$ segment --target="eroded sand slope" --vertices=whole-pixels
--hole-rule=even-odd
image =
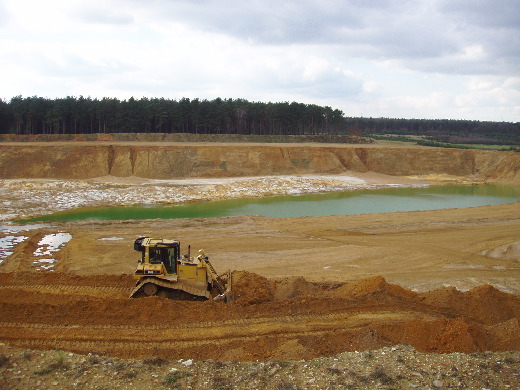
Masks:
[[[120,177],[134,176],[155,179],[167,179],[193,177],[228,177],[309,174],[339,174],[347,171],[362,172],[373,172],[398,176],[437,174],[445,174],[462,176],[475,175],[480,178],[520,183],[520,154],[512,152],[406,147],[383,147],[360,145],[304,144],[253,144],[123,143],[102,143],[73,142],[69,143],[4,143],[0,145],[0,178],[26,178],[83,179],[109,175]]]

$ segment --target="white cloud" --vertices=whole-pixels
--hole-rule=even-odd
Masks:
[[[457,104],[462,107],[471,106],[477,106],[486,109],[499,109],[503,110],[509,107],[512,110],[518,110],[520,107],[520,77],[506,79],[485,77],[472,77],[468,83],[468,91],[462,94],[457,97]]]
[[[133,16],[125,11],[124,8],[117,7],[109,8],[105,2],[94,6],[94,4],[89,4],[84,8],[75,10],[73,14],[79,21],[90,24],[99,25],[97,24],[116,25],[124,25],[133,24],[135,20]]]
[[[240,98],[269,101],[296,101],[327,105],[341,109],[348,115],[477,119],[500,119],[520,121],[518,106],[518,75],[520,71],[520,32],[516,17],[520,12],[520,2],[513,0],[492,1],[488,0],[429,1],[389,0],[372,1],[352,0],[295,1],[179,0],[74,0],[68,1],[4,0],[0,5],[0,56],[2,97],[8,99],[18,94],[54,97],[72,95],[127,98],[140,96],[175,98]]]
[[[461,60],[464,61],[480,61],[485,59],[486,57],[485,51],[482,45],[478,44],[474,44],[463,48],[462,51]]]

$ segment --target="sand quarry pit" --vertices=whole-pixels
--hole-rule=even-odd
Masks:
[[[320,384],[311,381],[259,381],[259,388],[342,388],[332,384],[343,383],[344,388],[396,388],[397,374],[386,384],[385,377],[343,373],[342,381],[338,382],[336,363],[356,359],[346,354],[377,350],[379,358],[399,352],[399,357],[435,353],[454,367],[464,359],[457,355],[506,351],[510,368],[492,372],[492,376],[508,375],[496,383],[512,388],[520,382],[515,374],[520,368],[520,261],[518,249],[520,233],[520,207],[519,203],[478,208],[347,216],[270,219],[256,216],[169,220],[55,222],[43,225],[10,225],[9,221],[18,217],[66,209],[78,205],[109,205],[126,203],[136,192],[160,194],[165,187],[179,195],[180,201],[196,199],[196,194],[212,194],[213,198],[239,197],[252,192],[290,193],[298,183],[298,191],[335,190],[348,186],[425,185],[429,182],[482,182],[490,179],[469,174],[460,176],[438,172],[426,175],[392,176],[378,172],[345,171],[336,174],[224,179],[192,178],[189,185],[169,179],[106,176],[84,179],[45,178],[11,178],[2,180],[4,225],[0,238],[13,244],[0,255],[0,358],[16,361],[20,368],[30,364],[19,350],[66,351],[84,356],[165,361],[278,362],[301,362],[298,369],[304,371],[307,363],[328,358]],[[128,299],[134,281],[131,276],[138,256],[131,245],[138,235],[180,239],[184,247],[204,248],[218,271],[233,270],[234,303],[172,301],[161,298]],[[26,384],[14,387],[17,370],[0,359],[0,370],[10,388],[31,388],[31,377],[43,385],[82,383],[62,369],[47,376],[23,376]],[[441,378],[425,369],[409,369],[408,383],[426,387],[462,383]],[[253,366],[223,364],[214,368],[239,379],[223,388],[246,388],[251,379],[234,375]],[[154,379],[118,376],[113,388],[154,388]],[[517,173],[500,168],[500,180],[515,184]],[[56,235],[65,241],[52,251],[42,242]],[[184,377],[177,382],[192,388],[206,388],[202,379],[193,383]],[[287,364],[267,370],[262,378],[279,371],[291,376]],[[465,388],[483,388],[486,384],[480,380],[474,387],[467,382]],[[219,389],[217,378],[213,375],[207,383]],[[482,355],[479,364],[496,355]]]
[[[11,345],[33,349],[51,349],[108,355],[124,358],[145,358],[180,359],[185,358],[241,361],[309,359],[349,351],[360,351],[404,344],[410,345],[418,351],[444,353],[520,349],[519,326],[520,299],[489,286],[479,286],[464,293],[448,287],[422,293],[416,293],[393,284],[378,276],[347,284],[340,287],[308,282],[301,278],[287,278],[275,281],[247,271],[236,271],[233,276],[235,302],[230,304],[207,302],[175,302],[161,298],[129,299],[125,296],[133,282],[128,276],[74,277],[66,274],[50,273],[38,281],[42,284],[35,285],[32,275],[1,274],[1,306],[3,317],[0,328],[0,338]]]

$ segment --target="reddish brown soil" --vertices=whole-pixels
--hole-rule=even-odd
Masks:
[[[520,298],[501,292],[490,286],[483,286],[464,292],[446,288],[419,294],[389,283],[379,276],[344,285],[338,288],[307,282],[301,278],[272,281],[251,272],[235,272],[233,276],[234,298],[233,304],[174,301],[161,298],[130,299],[125,297],[134,281],[127,276],[73,276],[59,273],[35,274],[0,274],[0,311],[2,315],[0,339],[14,346],[35,349],[51,349],[110,355],[129,358],[161,357],[167,359],[186,358],[228,360],[301,359],[335,354],[346,351],[365,350],[406,343],[423,352],[469,352],[520,349]],[[292,298],[276,298],[291,294]]]

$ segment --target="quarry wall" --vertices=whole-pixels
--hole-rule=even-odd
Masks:
[[[349,171],[362,172],[373,172],[398,176],[436,174],[467,176],[473,175],[479,178],[516,184],[520,184],[520,153],[505,151],[494,151],[407,147],[378,147],[358,145],[345,145],[317,144],[309,145],[287,144],[171,144],[152,143],[139,144],[85,142],[81,143],[0,143],[0,179],[28,178],[85,179],[109,175],[124,177],[133,176],[155,179],[167,179],[197,177],[226,177],[305,174],[338,174]]]

